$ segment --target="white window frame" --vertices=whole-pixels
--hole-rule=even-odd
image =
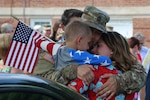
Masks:
[[[51,25],[52,25],[52,23],[51,19],[30,19],[30,25],[32,29],[34,27],[36,22],[47,23]]]
[[[106,25],[111,26],[113,27],[113,31],[116,31],[123,35],[125,38],[129,38],[133,36],[133,24],[132,20],[112,20]]]

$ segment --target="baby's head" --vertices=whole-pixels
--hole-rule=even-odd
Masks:
[[[71,21],[65,28],[65,31],[66,45],[72,48],[79,50],[85,50],[89,49],[89,42],[91,41],[92,33],[92,32],[89,26],[83,22],[81,21],[83,20],[75,20]]]

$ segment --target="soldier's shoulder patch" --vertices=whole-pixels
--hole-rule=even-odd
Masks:
[[[54,64],[54,59],[53,61],[52,55],[51,55],[47,53],[45,53],[43,57],[43,58],[53,64]]]

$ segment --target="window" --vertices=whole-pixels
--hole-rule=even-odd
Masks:
[[[123,35],[125,38],[128,38],[132,36],[133,34],[133,27],[132,20],[113,20],[111,21],[106,25],[111,26],[112,26],[114,31],[116,31]]]
[[[37,25],[50,24],[51,25],[52,24],[51,19],[30,19],[30,25],[32,29],[35,25]]]

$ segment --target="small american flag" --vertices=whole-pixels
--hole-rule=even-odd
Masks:
[[[39,50],[35,45],[35,43],[40,39],[44,37],[40,34],[34,31],[28,26],[20,21],[19,21],[13,37],[8,53],[4,62],[5,65],[13,67],[27,72],[32,73],[36,64],[38,56]]]

